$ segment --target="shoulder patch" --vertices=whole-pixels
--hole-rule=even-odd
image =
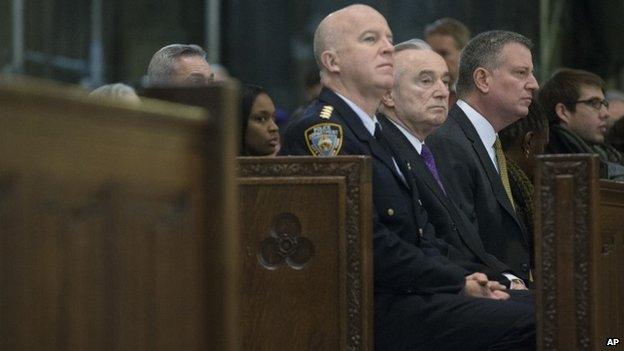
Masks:
[[[318,123],[306,129],[304,133],[307,146],[310,152],[314,156],[322,156],[329,157],[339,155],[343,141],[343,130],[341,125],[334,123]]]
[[[319,117],[325,119],[330,119],[331,116],[333,112],[334,107],[330,105],[325,105],[321,110],[319,114]]]

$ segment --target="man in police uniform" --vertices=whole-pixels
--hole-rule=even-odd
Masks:
[[[317,102],[309,107],[302,118],[288,129],[281,154],[328,156],[343,154],[370,155],[373,161],[375,320],[375,341],[377,350],[476,350],[485,349],[530,350],[535,348],[535,334],[532,308],[528,305],[507,300],[509,296],[498,282],[489,281],[484,274],[469,272],[449,261],[445,252],[439,250],[425,211],[422,207],[410,173],[398,167],[405,164],[391,153],[376,121],[375,113],[383,95],[393,84],[393,57],[392,34],[383,16],[369,6],[353,5],[328,15],[318,26],[314,39],[314,53],[321,72],[321,80],[324,87]]]

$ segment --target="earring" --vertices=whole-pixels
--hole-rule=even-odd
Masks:
[[[527,148],[524,149],[524,154],[525,158],[527,158],[528,159],[530,155],[530,150]]]

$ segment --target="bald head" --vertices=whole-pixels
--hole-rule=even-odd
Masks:
[[[323,52],[330,50],[338,50],[342,40],[354,27],[360,26],[372,15],[383,17],[379,12],[370,6],[359,4],[355,4],[346,7],[330,14],[321,21],[316,30],[314,36],[314,56],[320,70],[324,69],[321,57]]]
[[[315,57],[319,66],[321,81],[323,86],[347,98],[372,115],[377,107],[385,91],[391,88],[393,81],[393,58],[392,33],[385,18],[377,11],[369,6],[361,5],[352,5],[331,14],[321,21],[315,35]]]

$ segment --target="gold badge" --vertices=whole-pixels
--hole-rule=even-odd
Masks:
[[[329,105],[325,105],[322,109],[319,114],[319,117],[325,119],[330,119],[331,116],[333,111],[333,106]]]
[[[334,123],[319,123],[305,130],[305,137],[306,143],[310,152],[313,156],[323,156],[327,157],[336,156],[340,152],[343,140],[343,131],[341,125]]]

